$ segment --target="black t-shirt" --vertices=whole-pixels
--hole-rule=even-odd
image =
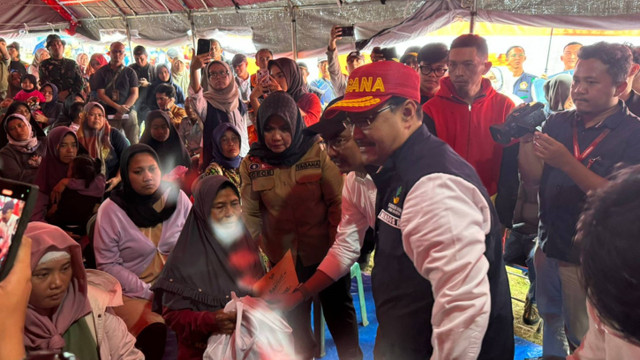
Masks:
[[[110,65],[105,65],[98,70],[91,79],[92,83],[92,87],[95,83],[95,90],[104,89],[106,97],[107,96],[116,103],[120,105],[124,104],[129,96],[131,88],[138,88],[138,78],[135,71],[133,69],[123,66],[115,70],[112,69]],[[113,108],[105,104],[104,104],[107,115],[115,114],[117,111]]]

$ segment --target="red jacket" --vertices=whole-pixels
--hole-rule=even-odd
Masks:
[[[490,125],[504,122],[507,116],[516,105],[506,96],[496,92],[488,79],[483,79],[480,93],[470,105],[457,95],[455,88],[449,77],[441,79],[441,85],[435,97],[426,102],[423,106],[423,111],[433,119],[438,137],[451,146],[454,150],[474,167],[491,196],[496,194],[503,148],[492,140],[489,129]]]

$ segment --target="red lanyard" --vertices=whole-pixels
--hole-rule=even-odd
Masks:
[[[578,141],[578,134],[576,122],[574,118],[573,123],[573,144],[574,156],[577,160],[581,162],[589,156],[589,155],[610,132],[609,128],[605,129],[581,154]]]

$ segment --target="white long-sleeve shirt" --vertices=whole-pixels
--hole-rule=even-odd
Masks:
[[[363,177],[352,171],[346,177],[342,192],[342,217],[337,229],[336,239],[324,259],[318,267],[318,269],[336,281],[348,273],[351,267],[359,257],[365,234],[368,228],[375,226],[375,203],[377,191],[372,179],[368,174]]]
[[[439,173],[423,176],[411,189],[406,197],[399,222],[404,250],[420,274],[431,283],[434,299],[431,321],[433,331],[431,341],[433,347],[432,360],[476,359],[480,353],[482,342],[488,326],[491,304],[490,286],[488,277],[489,263],[485,256],[485,238],[491,228],[491,211],[488,203],[476,187],[460,177]]]
[[[491,228],[491,214],[489,206],[479,190],[470,183],[459,177],[445,174],[431,174],[420,179],[412,188],[405,201],[399,223],[403,238],[403,248],[419,273],[431,282],[435,300],[431,320],[433,330],[431,342],[434,350],[431,360],[477,359],[488,324],[491,305],[490,288],[487,273],[490,265],[485,257],[485,238]],[[364,234],[369,226],[375,226],[375,209],[376,187],[369,175],[362,179],[353,172],[348,174],[343,190],[342,218],[335,241],[318,269],[335,280],[347,274],[359,256]]]

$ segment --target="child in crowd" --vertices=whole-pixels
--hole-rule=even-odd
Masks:
[[[27,103],[32,111],[39,110],[39,104],[47,102],[44,96],[38,89],[37,86],[37,80],[35,76],[30,74],[24,74],[21,79],[21,90],[14,96],[14,100],[21,101]]]

